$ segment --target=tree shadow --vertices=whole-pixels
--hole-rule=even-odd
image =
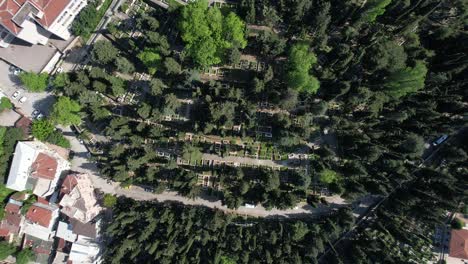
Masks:
[[[34,102],[32,105],[34,108],[38,110],[45,115],[49,115],[51,111],[52,107],[56,100],[55,96],[47,96],[43,98],[35,101]]]

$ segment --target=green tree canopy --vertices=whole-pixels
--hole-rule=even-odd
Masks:
[[[209,8],[206,0],[193,1],[182,9],[180,20],[180,26],[182,33],[182,38],[186,45],[186,49],[189,56],[193,59],[195,63],[201,66],[207,66],[220,63],[227,48],[235,47],[244,48],[247,44],[245,37],[245,23],[231,11],[225,18],[219,9],[215,7]]]
[[[27,248],[22,250],[17,253],[16,258],[16,263],[19,264],[26,264],[33,260],[34,256],[35,256],[33,251],[31,249]]]
[[[320,181],[324,183],[329,184],[338,180],[340,176],[339,175],[338,173],[332,170],[328,169],[324,169],[320,174]]]
[[[304,44],[294,44],[290,50],[288,58],[288,67],[287,80],[288,86],[298,91],[312,94],[316,93],[320,86],[319,81],[313,76],[309,72],[314,64],[317,62],[315,55],[309,51],[308,45]]]
[[[202,153],[201,153],[199,148],[190,144],[185,144],[182,151],[182,158],[185,160],[189,161],[190,163],[194,161],[201,160],[202,156]]]
[[[33,72],[22,72],[19,74],[19,78],[21,82],[27,89],[28,90],[32,92],[42,92],[46,90],[48,83],[48,78],[49,78],[48,74],[44,73],[37,74]]]
[[[115,61],[115,63],[117,70],[123,73],[131,73],[135,71],[135,68],[133,64],[127,59],[123,57],[117,57]]]
[[[149,73],[153,75],[154,74],[155,74],[161,63],[161,56],[153,49],[146,48],[141,52],[137,55],[137,56],[147,68]]]
[[[65,125],[77,125],[81,123],[81,118],[79,113],[81,109],[80,105],[76,101],[72,100],[68,97],[61,96],[63,97],[59,97],[58,101],[53,105],[52,110],[50,117],[52,121],[58,124]]]
[[[3,260],[14,253],[16,251],[16,247],[14,245],[7,243],[9,242],[4,241],[0,241],[0,260]]]
[[[409,67],[399,70],[391,74],[385,81],[384,85],[385,93],[391,97],[397,99],[411,93],[413,93],[423,88],[427,72],[427,69],[425,65],[422,61],[417,61],[413,68]]]
[[[103,201],[103,205],[106,207],[111,208],[117,203],[117,197],[111,194],[105,194],[104,197]]]
[[[55,130],[54,125],[49,120],[45,119],[41,120],[35,120],[32,124],[32,126],[31,131],[33,136],[37,139],[41,141],[45,141],[48,136]]]
[[[95,62],[103,64],[107,64],[113,61],[117,58],[119,52],[117,48],[116,48],[108,41],[101,40],[101,41],[96,42],[93,47],[91,54],[92,58]]]
[[[2,97],[0,100],[0,112],[1,112],[6,109],[12,109],[13,107],[13,105],[10,100],[6,97]]]

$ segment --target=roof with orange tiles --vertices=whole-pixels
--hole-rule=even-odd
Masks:
[[[17,13],[20,8],[20,6],[16,1],[12,0],[2,0],[0,6],[0,21],[2,25],[6,28],[12,33],[16,35],[17,34],[22,30],[22,28],[15,24],[12,20],[13,16]]]
[[[55,178],[56,171],[58,165],[57,160],[43,153],[39,153],[36,159],[32,164],[31,169],[32,167],[32,175],[36,177],[52,180]]]
[[[9,230],[1,228],[0,229],[0,237],[5,237],[9,236],[10,233]]]
[[[454,229],[451,232],[450,248],[449,255],[450,256],[455,258],[468,259],[468,230],[462,229],[458,230]]]
[[[5,211],[11,213],[17,213],[15,214],[19,213],[20,209],[20,206],[16,204],[10,203],[8,203],[5,207]]]
[[[44,16],[40,19],[37,21],[45,27],[49,27],[56,20],[60,14],[66,7],[70,2],[72,0],[44,0],[40,1],[37,2],[40,2],[40,7],[44,13]]]
[[[16,24],[12,19],[18,12],[22,6],[26,3],[30,3],[36,8],[43,12],[43,16],[40,18],[36,18],[36,21],[46,28],[50,26],[58,17],[66,7],[72,0],[4,0],[0,0],[0,23],[12,33],[16,35],[23,29]]]
[[[34,223],[36,223],[40,225],[45,227],[49,227],[50,221],[51,221],[53,212],[47,209],[32,205],[29,209],[26,215],[26,219]]]
[[[61,197],[66,194],[70,194],[70,193],[73,189],[78,183],[77,178],[73,175],[75,174],[71,174],[67,175],[63,182],[61,187],[60,194]]]

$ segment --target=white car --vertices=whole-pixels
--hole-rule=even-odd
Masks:
[[[19,98],[17,97],[21,94],[20,93],[19,91],[15,91],[12,96],[13,99]]]
[[[36,117],[41,113],[37,110],[34,110],[31,115],[34,119]]]
[[[44,117],[45,116],[41,113],[38,114],[40,115],[37,115],[36,119],[39,120],[43,119]]]
[[[27,101],[27,97],[24,96],[20,98],[19,101],[21,104]]]

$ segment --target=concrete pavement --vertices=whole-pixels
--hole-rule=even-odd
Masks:
[[[10,72],[9,69],[10,65],[0,60],[0,89],[11,101],[15,106],[17,111],[28,117],[31,117],[32,112],[36,109],[43,113],[43,114],[48,115],[55,100],[52,94],[45,92],[37,93],[33,93],[29,92],[21,86],[19,78]],[[15,100],[11,97],[15,91],[19,91],[20,95]],[[27,98],[26,102],[20,104],[19,99],[24,96]]]

